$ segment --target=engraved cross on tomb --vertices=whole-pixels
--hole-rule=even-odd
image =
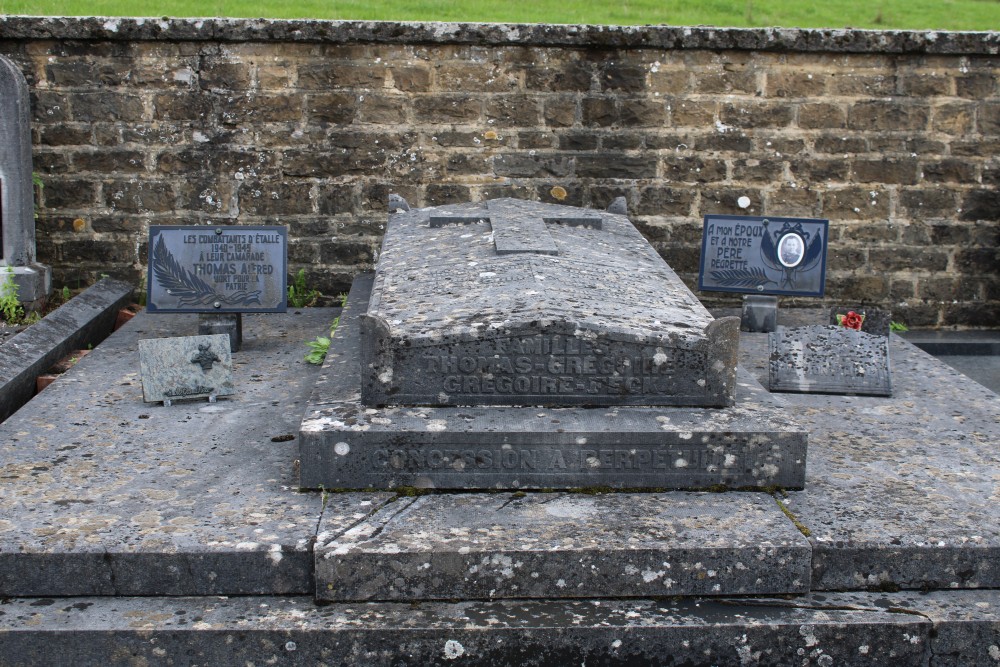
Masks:
[[[735,379],[738,319],[714,320],[623,214],[502,198],[491,202],[404,211],[390,217],[368,310],[362,318],[362,399],[369,405],[643,405],[723,406],[732,404]]]
[[[547,217],[538,204],[510,199],[488,201],[486,216],[450,215],[446,211],[441,214],[432,214],[429,218],[429,227],[440,227],[448,224],[480,222],[484,220],[490,222],[493,234],[493,240],[498,256],[521,253],[534,253],[550,255],[559,255],[558,249],[545,223],[559,223],[574,226],[585,226],[597,229],[602,229],[602,217],[597,212],[559,207],[567,210],[550,211]]]

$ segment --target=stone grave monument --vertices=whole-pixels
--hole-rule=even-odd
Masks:
[[[19,68],[5,58],[0,57],[0,272],[0,285],[11,277],[18,286],[18,297],[27,310],[36,310],[43,305],[51,291],[51,268],[36,262],[35,247],[35,228],[30,127],[31,118],[29,93],[26,81]]]
[[[739,318],[714,319],[622,213],[506,199],[409,211],[391,214],[375,276],[356,280],[300,431],[301,485],[306,488],[394,488],[402,486],[457,489],[610,487],[614,488],[803,487],[807,436],[749,374],[737,367]]]

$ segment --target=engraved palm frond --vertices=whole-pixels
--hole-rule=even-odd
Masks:
[[[152,262],[154,277],[172,296],[178,297],[180,305],[184,306],[199,305],[204,305],[212,302],[217,297],[214,289],[202,280],[188,271],[180,265],[166,247],[161,234],[154,246]]]
[[[713,280],[719,285],[725,287],[755,287],[774,282],[768,278],[764,270],[759,267],[755,267],[748,269],[738,269],[714,271],[710,274]]]

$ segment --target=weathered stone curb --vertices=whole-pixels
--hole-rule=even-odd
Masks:
[[[132,284],[107,278],[100,281],[10,340],[0,347],[0,421],[5,420],[34,396],[36,377],[46,371],[58,360],[73,350],[97,345],[112,332],[119,310],[131,301],[133,290]]]
[[[45,17],[0,16],[0,39],[203,41],[279,41],[337,43],[411,43],[540,46],[679,49],[721,49],[814,52],[902,54],[912,53],[986,55],[1000,54],[1000,32],[888,31],[845,29],[744,28],[578,25],[294,20],[196,18]]]
[[[1,664],[34,665],[65,664],[185,664],[510,665],[792,665],[994,665],[1000,632],[996,623],[997,592],[941,591],[926,595],[840,594],[806,596],[794,599],[534,601],[427,603],[416,606],[398,603],[335,604],[318,606],[305,597],[19,599],[4,601],[0,624]]]

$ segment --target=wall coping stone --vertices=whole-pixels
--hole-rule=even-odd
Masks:
[[[908,31],[888,31],[849,29],[745,28],[691,27],[659,25],[637,26],[356,21],[186,18],[58,17],[0,16],[0,39],[135,41],[311,42],[322,43],[457,44],[501,46],[636,48],[688,50],[692,49],[803,52],[951,55],[995,55],[1000,53],[1000,32]]]

